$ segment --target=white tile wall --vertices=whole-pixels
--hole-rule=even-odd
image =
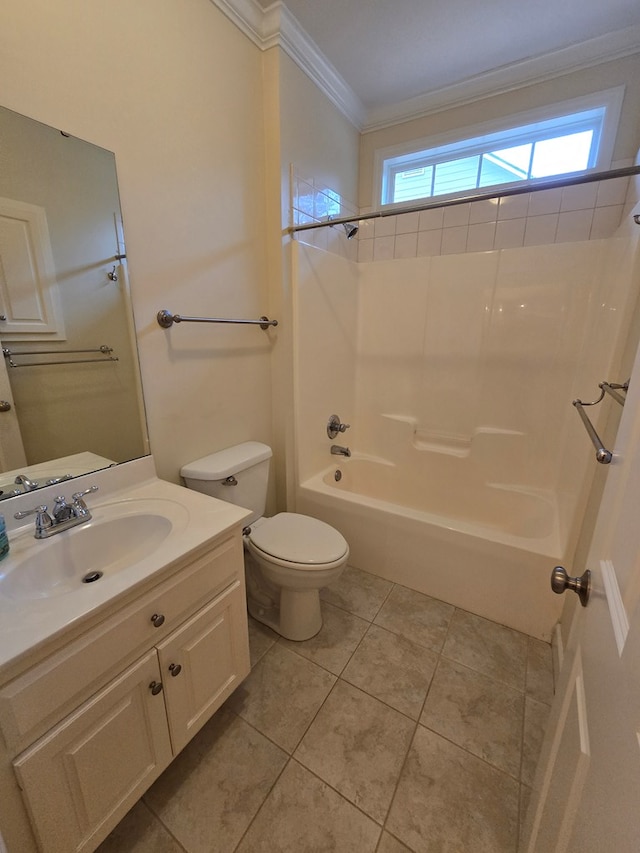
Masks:
[[[323,228],[297,234],[297,239],[360,262],[400,258],[425,257],[607,238],[615,232],[638,192],[640,181],[619,178],[612,180],[529,193],[417,212],[398,214],[360,222],[358,238],[347,241],[342,228]],[[358,217],[357,208],[333,191],[309,179],[294,176],[292,196],[294,224],[326,220],[328,214]]]
[[[314,179],[302,177],[294,173],[292,177],[292,187],[291,196],[292,208],[291,221],[293,225],[300,225],[326,221],[329,216],[357,218],[358,210],[356,206],[342,198],[339,193]],[[340,225],[334,228],[326,227],[297,233],[297,239],[302,242],[347,258],[354,261],[358,260],[358,239],[347,240],[343,227]],[[392,232],[395,240],[395,225]]]

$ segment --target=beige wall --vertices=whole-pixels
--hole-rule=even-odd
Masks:
[[[640,142],[640,53],[628,57],[581,70],[540,83],[431,114],[415,120],[363,134],[361,144],[359,203],[363,208],[373,205],[374,150],[496,119],[515,113],[578,97],[624,84],[626,87],[619,130],[613,156],[614,160],[634,160]]]
[[[284,321],[273,356],[274,422],[273,442],[276,453],[276,480],[279,506],[291,505],[295,482],[294,446],[292,330],[293,326],[290,238],[286,232],[290,213],[290,176],[291,166],[299,174],[339,193],[346,200],[355,201],[357,193],[359,145],[359,132],[337,109],[288,56],[278,49],[265,53],[265,121],[268,157],[274,169],[267,198],[271,245],[278,253],[270,257],[271,306]],[[278,124],[274,126],[274,115],[280,116]]]
[[[340,193],[343,198],[351,202],[357,202],[358,159],[360,135],[358,131],[286,54],[281,53],[280,65],[282,154],[283,171],[292,163],[300,176],[311,178]]]
[[[161,476],[177,482],[180,465],[208,452],[245,439],[271,440],[270,337],[255,327],[182,325],[163,332],[154,319],[160,308],[193,315],[252,317],[266,312],[264,164],[261,52],[207,0],[113,0],[109,4],[40,0],[4,0],[0,17],[0,72],[3,105],[114,151],[116,156],[151,444]]]

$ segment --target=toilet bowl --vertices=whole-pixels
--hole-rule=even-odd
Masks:
[[[322,620],[319,590],[338,579],[342,573],[349,557],[348,544],[342,535],[328,524],[311,517],[295,513],[283,512],[269,518],[264,517],[271,449],[260,442],[245,442],[183,466],[181,473],[188,487],[252,510],[252,515],[243,534],[248,611],[251,615],[287,639],[302,641],[313,637],[322,628]]]

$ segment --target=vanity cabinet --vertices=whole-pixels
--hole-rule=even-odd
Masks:
[[[172,753],[164,702],[160,694],[154,696],[148,686],[159,683],[160,675],[156,653],[150,652],[78,709],[13,762],[41,849],[47,851],[93,850],[104,836],[101,828],[115,815],[135,802],[171,761]]]
[[[223,538],[196,559],[188,560],[154,587],[109,612],[95,625],[0,688],[0,727],[9,750],[8,754],[39,848],[43,853],[92,852],[250,671],[241,537],[239,531]]]

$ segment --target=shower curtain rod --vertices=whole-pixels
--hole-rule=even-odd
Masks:
[[[560,188],[618,178],[640,175],[640,166],[632,166],[600,172],[592,172],[587,174],[538,182],[534,185],[510,187],[483,193],[477,193],[439,201],[435,200],[414,206],[378,211],[361,215],[354,214],[343,217],[333,217],[329,220],[293,226],[288,227],[289,233],[294,234],[300,231],[312,230],[317,228],[368,220],[453,206],[478,201],[486,201],[508,196],[512,196],[551,189]]]

